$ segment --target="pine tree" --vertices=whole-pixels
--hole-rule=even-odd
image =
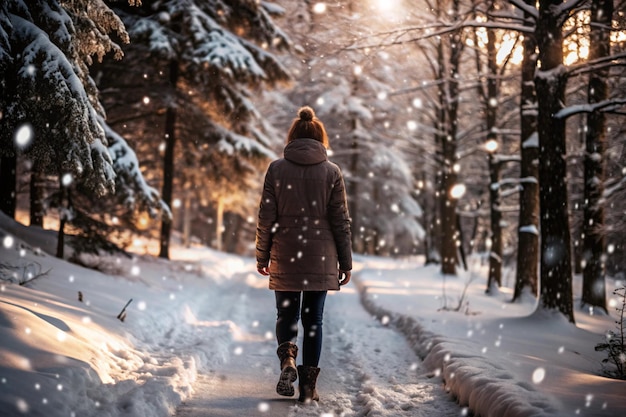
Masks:
[[[208,177],[202,183],[185,184],[194,175],[181,173],[200,166],[201,154],[210,149],[217,149],[230,156],[229,163],[240,158],[267,158],[275,155],[269,148],[271,141],[266,134],[267,129],[252,101],[254,89],[289,79],[287,71],[268,50],[275,47],[286,47],[290,41],[272,21],[266,4],[241,0],[225,1],[167,1],[146,3],[140,8],[116,7],[129,31],[131,43],[126,49],[127,65],[132,64],[135,71],[129,72],[109,65],[102,72],[101,87],[113,92],[105,98],[111,110],[113,126],[126,132],[137,140],[141,129],[150,132],[153,150],[155,137],[164,137],[162,197],[165,203],[171,206],[177,187],[196,189],[212,186]],[[160,257],[169,257],[169,243],[172,225],[166,219],[162,222]],[[122,94],[114,94],[120,85],[132,87]],[[239,170],[239,176],[250,175],[250,169]],[[143,108],[133,107],[142,101],[147,104]],[[177,161],[186,161],[186,165],[179,165]]]
[[[423,118],[421,110],[411,104],[415,92],[399,81],[405,79],[416,85],[422,81],[421,74],[409,65],[408,47],[386,48],[375,43],[365,46],[359,45],[372,39],[367,35],[393,27],[398,21],[374,14],[370,3],[345,1],[329,7],[325,10],[314,3],[283,2],[288,9],[284,20],[290,24],[290,34],[298,54],[287,58],[287,65],[294,68],[298,88],[287,94],[291,102],[285,107],[291,117],[293,109],[303,104],[312,105],[325,124],[330,136],[330,158],[341,166],[345,176],[349,208],[352,220],[353,251],[361,253],[410,253],[424,240],[424,231],[420,221],[422,211],[414,195],[416,182],[411,167],[422,168],[428,158],[421,152],[425,134],[416,128],[416,119]]]
[[[48,197],[59,204],[61,195],[73,194],[73,202],[81,198],[75,191],[85,195],[88,202],[93,196],[109,198],[118,190],[125,194],[129,193],[120,179],[139,172],[128,171],[129,165],[117,163],[111,156],[110,144],[120,147],[119,142],[106,140],[104,113],[99,100],[98,91],[89,73],[94,57],[98,60],[110,52],[120,59],[122,50],[108,35],[114,31],[123,43],[129,40],[121,20],[101,1],[33,1],[26,4],[16,0],[3,2],[0,12],[1,30],[0,35],[1,81],[3,88],[0,124],[2,149],[9,158],[23,157],[32,160],[31,209],[33,219],[42,216],[40,203],[44,196],[40,189],[39,178],[45,175],[57,176],[60,193]],[[151,202],[145,207],[160,208],[158,195],[138,186],[134,192],[144,196],[136,200]],[[7,195],[15,194],[14,181],[3,192],[2,200],[7,202]],[[72,207],[61,207],[62,223],[72,220],[64,215],[72,212]],[[125,207],[130,211],[138,209],[139,205]],[[141,180],[132,184],[137,187]],[[63,228],[59,237],[61,242]]]

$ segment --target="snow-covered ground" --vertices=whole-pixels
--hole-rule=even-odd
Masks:
[[[244,415],[301,416],[450,416],[474,414],[484,416],[626,416],[626,382],[600,377],[603,353],[593,351],[607,330],[615,329],[614,317],[577,312],[577,327],[559,317],[534,313],[534,302],[510,305],[510,275],[498,295],[484,295],[485,271],[477,259],[459,278],[442,278],[435,267],[423,267],[419,259],[394,260],[369,257],[356,257],[355,282],[328,297],[324,325],[324,347],[319,385],[321,404],[304,406],[274,393],[278,365],[275,355],[273,294],[266,289],[266,280],[255,272],[252,259],[229,255],[198,247],[189,249],[173,246],[171,262],[147,256],[91,259],[104,272],[99,272],[62,261],[44,252],[54,249],[54,236],[15,223],[0,214],[0,274],[18,280],[38,276],[26,286],[0,281],[0,416],[176,416],[183,417]],[[442,307],[454,308],[467,283],[468,289],[461,312],[441,311]],[[116,317],[131,298],[123,322]],[[618,283],[609,280],[609,294]]]

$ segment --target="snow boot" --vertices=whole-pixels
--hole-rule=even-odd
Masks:
[[[297,358],[298,349],[297,345],[291,342],[284,342],[278,346],[277,352],[281,365],[281,374],[275,391],[280,395],[285,396],[293,396],[295,393],[293,382],[297,379],[296,356]]]
[[[298,366],[299,386],[299,397],[298,401],[306,403],[310,403],[312,401],[319,401],[319,396],[316,389],[316,382],[321,368],[310,366]]]

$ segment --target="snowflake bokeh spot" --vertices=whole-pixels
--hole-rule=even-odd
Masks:
[[[8,235],[4,237],[3,242],[4,247],[8,249],[12,247],[14,243],[14,239],[12,236]]]
[[[540,384],[544,380],[546,373],[544,368],[540,367],[536,369],[535,370],[532,375],[532,379],[533,383],[538,384]]]
[[[62,177],[62,178],[61,182],[64,187],[68,187],[69,186],[73,183],[73,178],[72,174],[68,173],[65,173]]]
[[[23,399],[22,398],[18,398],[16,402],[16,408],[22,413],[28,413],[29,409],[28,403]]]
[[[29,124],[24,124],[18,128],[15,135],[15,144],[20,148],[26,148],[31,143],[34,136],[32,126]]]

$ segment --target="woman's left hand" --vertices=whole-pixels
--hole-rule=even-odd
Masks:
[[[268,267],[263,267],[261,268],[257,268],[257,270],[261,275],[268,276],[270,275]]]
[[[349,283],[351,278],[351,271],[340,271],[340,277],[343,276],[343,277],[344,278],[339,280],[339,285],[341,286],[345,285]]]

